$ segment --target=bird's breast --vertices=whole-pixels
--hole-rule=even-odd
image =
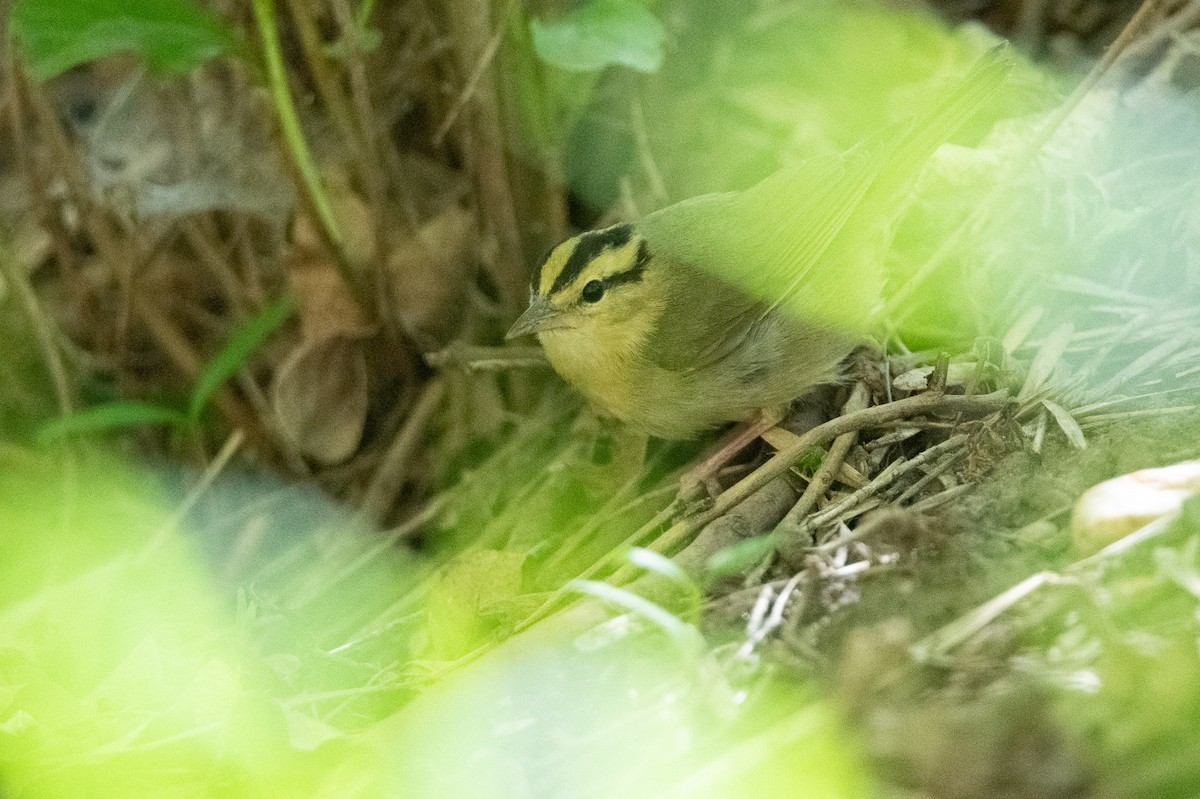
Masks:
[[[623,421],[637,421],[639,407],[645,400],[637,384],[637,375],[641,372],[643,356],[638,346],[619,337],[597,337],[576,329],[557,329],[541,333],[540,339],[547,358],[557,372],[603,412]]]

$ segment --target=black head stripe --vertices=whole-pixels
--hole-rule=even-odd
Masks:
[[[546,263],[549,259],[557,245],[549,247],[538,261],[531,277],[531,291],[536,294],[541,284],[541,276]]]
[[[632,235],[631,225],[623,224],[598,231],[582,234],[563,268],[555,278],[549,293],[559,292],[573,281],[597,255],[608,249],[617,249],[628,243]]]
[[[609,276],[604,282],[609,286],[625,283],[637,282],[642,279],[650,258],[649,250],[645,239],[639,241],[637,254],[634,266],[627,270]]]

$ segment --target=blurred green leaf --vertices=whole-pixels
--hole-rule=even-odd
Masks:
[[[771,535],[761,535],[748,538],[738,543],[715,552],[706,562],[706,572],[709,577],[716,578],[743,573],[761,561],[775,545],[775,537]]]
[[[483,607],[511,600],[520,595],[526,554],[519,552],[480,549],[464,552],[443,567],[429,596],[425,646],[420,649],[420,657],[437,660],[453,660],[470,652],[490,634],[494,625],[482,612]]]
[[[1195,531],[1200,531],[1200,495],[1196,495],[1184,501],[1181,508],[1181,517],[1185,524],[1186,524]]]
[[[282,298],[265,306],[236,330],[227,344],[207,365],[199,377],[191,397],[187,417],[191,423],[195,423],[211,398],[224,382],[244,366],[252,353],[258,349],[268,337],[290,317],[294,309],[290,299]]]
[[[37,431],[36,438],[39,443],[46,444],[72,435],[111,431],[148,425],[167,425],[178,426],[187,422],[185,417],[179,410],[155,404],[135,401],[119,401],[91,407],[49,421]]]
[[[12,11],[12,34],[21,46],[27,67],[38,79],[47,79],[83,62],[122,52],[132,52],[144,58],[152,71],[159,73],[181,73],[233,49],[235,39],[223,21],[207,9],[188,0],[18,0]]]
[[[662,65],[664,30],[658,20],[641,4],[632,0],[594,0],[589,4],[557,21],[545,22],[534,19],[530,23],[535,52],[543,61],[565,70],[576,72],[596,71],[611,65],[624,65],[643,72],[654,72]]]

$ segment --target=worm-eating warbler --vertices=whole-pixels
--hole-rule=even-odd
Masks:
[[[924,119],[900,129],[893,128],[841,155],[813,158],[781,171],[742,192],[701,196],[672,205],[636,221],[582,234],[555,246],[533,276],[530,306],[508,332],[507,338],[536,333],[552,366],[603,412],[649,434],[666,438],[687,438],[724,423],[748,419],[762,409],[781,406],[813,386],[837,378],[839,363],[865,334],[880,296],[889,225],[928,156],[1001,85],[1008,73],[1008,57],[994,49]]]

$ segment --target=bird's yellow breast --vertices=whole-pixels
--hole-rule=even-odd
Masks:
[[[554,369],[603,412],[624,421],[635,421],[643,415],[641,405],[654,399],[644,396],[643,384],[646,367],[646,348],[661,309],[646,307],[644,312],[609,324],[600,324],[594,320],[587,328],[562,328],[545,331],[538,335],[544,351]]]

